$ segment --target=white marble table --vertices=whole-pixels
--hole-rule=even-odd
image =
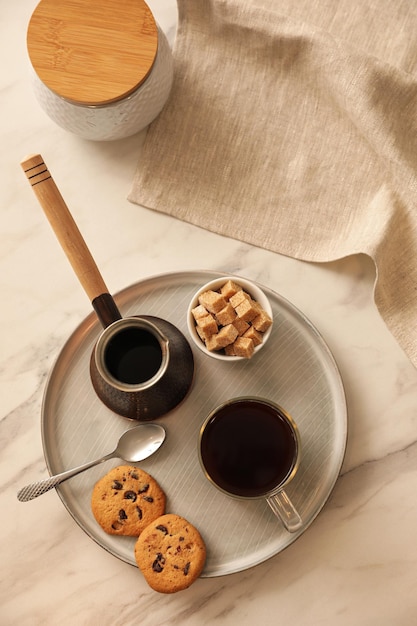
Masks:
[[[359,256],[323,265],[307,264],[229,240],[129,203],[126,199],[140,152],[143,134],[121,141],[103,144],[86,142],[57,128],[38,107],[30,87],[25,43],[26,27],[36,0],[4,3],[0,7],[1,87],[1,244],[0,267],[2,297],[1,318],[1,397],[0,402],[1,544],[0,625],[89,625],[220,624],[260,624],[405,626],[417,623],[417,540],[417,459],[416,436],[417,373],[381,321],[373,302],[374,269],[370,260]],[[39,151],[47,161],[112,293],[145,277],[198,267],[240,274],[264,283],[290,300],[310,318],[327,341],[339,365],[347,395],[349,427],[348,447],[341,475],[327,504],[309,529],[286,550],[252,569],[227,576],[201,579],[185,592],[166,597],[151,591],[135,568],[123,563],[98,546],[77,526],[54,491],[24,505],[15,498],[19,486],[47,476],[40,431],[41,404],[47,376],[65,341],[92,308],[77,281],[18,165],[23,155]],[[149,3],[172,42],[175,33],[176,11],[172,1],[155,1]]]

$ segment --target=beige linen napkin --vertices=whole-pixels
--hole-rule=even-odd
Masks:
[[[413,0],[178,0],[179,24],[174,50],[175,74],[173,90],[166,108],[150,128],[128,199],[215,232],[306,261],[328,261],[356,253],[366,253],[374,259],[377,269],[375,300],[383,319],[415,365],[417,365],[417,38],[417,2]]]

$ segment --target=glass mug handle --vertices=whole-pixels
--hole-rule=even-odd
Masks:
[[[289,498],[285,491],[282,490],[266,498],[266,499],[270,507],[276,516],[281,520],[288,532],[292,533],[298,531],[302,526],[302,519]]]

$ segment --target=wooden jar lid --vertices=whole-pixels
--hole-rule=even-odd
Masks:
[[[60,96],[75,103],[85,105],[102,105],[120,100],[132,93],[142,84],[151,71],[157,52],[158,39],[157,26],[149,7],[141,0],[41,0],[31,17],[28,28],[27,39],[28,52],[33,68],[43,83],[51,90]]]

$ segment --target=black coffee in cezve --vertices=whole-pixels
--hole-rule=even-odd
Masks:
[[[216,485],[231,494],[244,497],[256,497],[266,494],[285,481],[290,474],[296,461],[298,446],[297,439],[289,423],[277,408],[251,400],[244,400],[223,406],[208,422],[201,439],[201,458],[206,471]]]
[[[123,383],[132,384],[140,384],[145,382],[152,378],[158,371],[162,362],[162,350],[158,339],[149,331],[139,328],[132,327],[121,330],[110,339],[105,351],[104,358],[105,363],[108,370],[114,378]]]

